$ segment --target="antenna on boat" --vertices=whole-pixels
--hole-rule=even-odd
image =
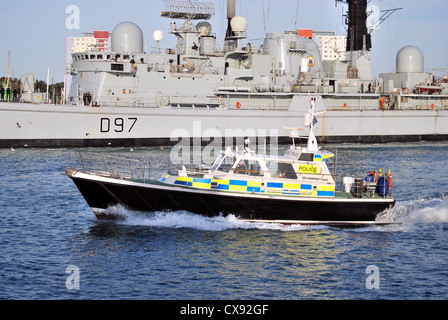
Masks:
[[[317,112],[315,112],[315,102],[316,98],[311,98],[310,96],[310,108],[306,114],[305,113],[304,122],[305,127],[309,127],[310,132],[309,134],[307,146],[307,150],[310,151],[318,151],[319,149],[318,145],[317,140],[314,134],[314,130],[313,130],[315,125],[318,121],[316,117],[317,115],[325,113],[325,111]]]
[[[283,130],[287,130],[290,131],[289,137],[292,138],[292,147],[290,148],[295,149],[296,147],[295,142],[295,138],[299,138],[300,139],[299,131],[301,130],[305,130],[304,128],[286,127],[282,127]]]

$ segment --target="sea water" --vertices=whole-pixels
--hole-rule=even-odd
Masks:
[[[80,166],[76,151],[71,149],[35,149],[21,148],[0,150],[0,299],[68,299],[233,300],[396,299],[448,299],[448,143],[421,143],[366,145],[349,144],[325,146],[331,150],[338,150],[338,177],[382,169],[384,173],[390,169],[393,175],[393,190],[397,203],[394,209],[389,211],[385,219],[395,224],[349,229],[320,226],[287,226],[243,222],[233,216],[208,218],[183,211],[170,213],[159,212],[137,213],[119,207],[113,208],[127,218],[121,221],[98,221],[71,180],[62,174],[67,166]],[[149,156],[154,167],[153,176],[160,175],[171,149],[152,148],[130,149],[113,149],[118,154]]]

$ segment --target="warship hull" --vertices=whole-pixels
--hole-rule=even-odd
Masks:
[[[300,127],[305,111],[300,108],[290,108],[286,110],[244,110],[220,108],[175,108],[171,107],[149,108],[65,106],[24,104],[14,103],[0,103],[0,147],[4,148],[15,147],[125,147],[174,145],[185,139],[200,138],[205,145],[207,141],[248,136],[260,136],[276,138],[280,144],[286,137],[284,131],[275,129],[287,126]],[[448,110],[333,110],[329,109],[316,126],[316,136],[323,142],[331,143],[352,142],[368,143],[447,140],[448,136]]]

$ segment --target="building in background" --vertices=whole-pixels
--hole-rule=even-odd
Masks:
[[[347,36],[336,36],[335,32],[323,31],[314,31],[312,37],[312,38],[318,45],[321,55],[322,61],[335,60],[346,60],[346,54]]]

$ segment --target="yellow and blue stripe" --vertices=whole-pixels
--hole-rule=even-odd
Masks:
[[[262,182],[258,181],[235,180],[231,179],[224,180],[216,179],[208,179],[185,177],[178,177],[174,183],[177,185],[197,188],[206,189],[231,191],[257,193],[271,193],[289,195],[316,196],[319,197],[333,197],[335,193],[335,187],[330,185],[328,186],[317,186],[317,188],[313,188],[313,185],[309,184],[284,183],[278,182],[267,182],[266,189],[262,188]],[[170,176],[166,175],[160,181],[164,181]]]

